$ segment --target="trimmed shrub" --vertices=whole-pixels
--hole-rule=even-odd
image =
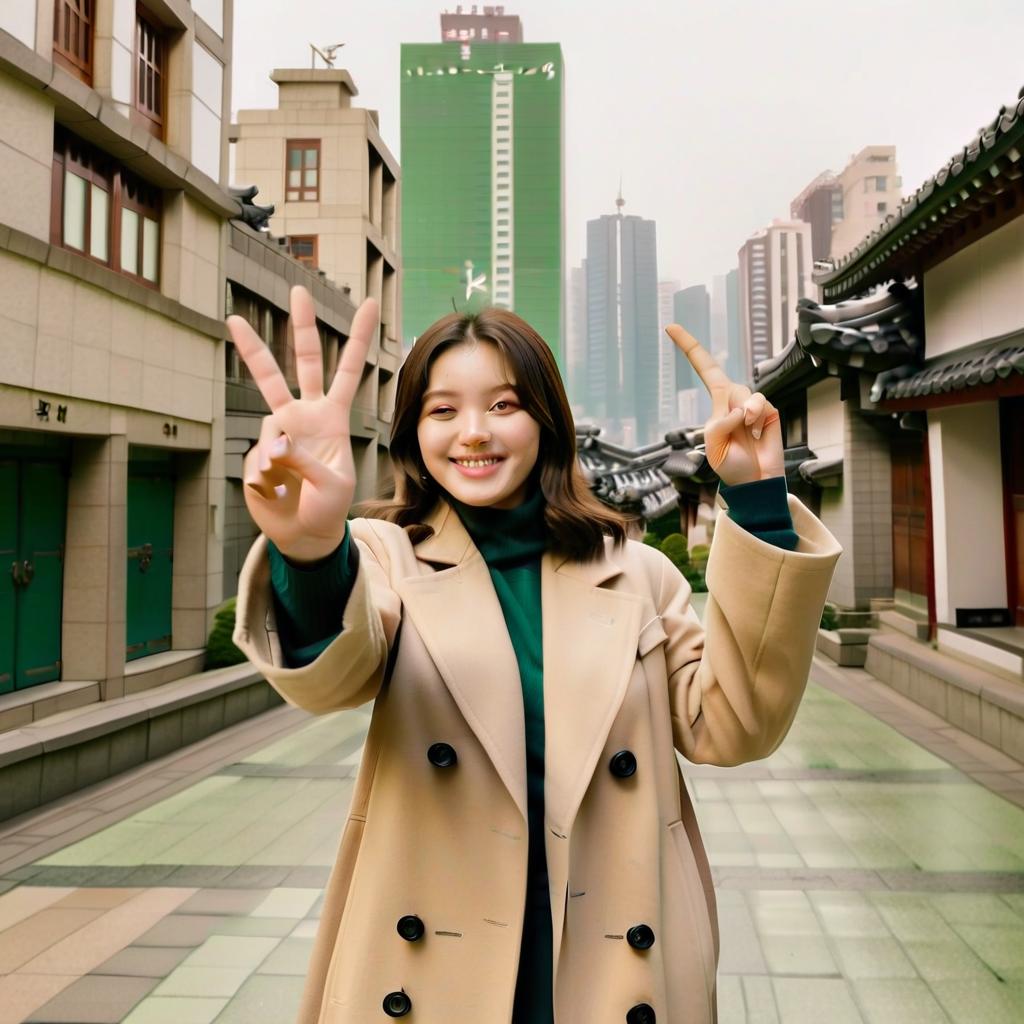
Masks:
[[[207,643],[205,666],[207,670],[242,663],[247,659],[242,651],[234,645],[231,638],[234,630],[236,614],[236,597],[231,597],[221,605],[215,613],[213,625]]]
[[[661,542],[659,537],[655,534],[651,532],[644,533],[642,540],[643,544],[657,548],[660,550],[660,546]]]
[[[838,609],[834,604],[826,603],[823,607],[820,624],[820,629],[831,630],[835,630],[838,626],[839,622]]]
[[[707,593],[707,587],[704,572],[689,565],[682,570],[684,576],[691,587],[692,592],[697,593]]]
[[[673,533],[663,539],[661,545],[661,551],[681,570],[689,564],[689,556],[686,539],[679,533]]]
[[[690,562],[702,570],[706,568],[710,549],[709,545],[694,545],[690,550]]]
[[[680,515],[678,509],[674,509],[660,517],[647,522],[647,528],[648,532],[658,538],[659,541],[664,541],[668,536],[679,532],[680,524]]]

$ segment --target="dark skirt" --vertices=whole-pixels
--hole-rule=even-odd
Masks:
[[[546,883],[541,891],[533,890],[527,898],[512,1024],[553,1024],[552,930],[548,892]]]

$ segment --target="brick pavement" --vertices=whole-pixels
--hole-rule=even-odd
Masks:
[[[766,761],[731,769],[686,766],[715,876],[721,916],[720,1013],[721,1024],[849,1022],[995,1024],[1024,1015],[1024,769],[863,674],[816,661],[808,693],[787,742]],[[368,720],[366,709],[313,720],[290,709],[279,709],[197,746],[18,821],[5,824],[0,839],[0,1022],[131,1024],[288,1021],[294,1011]]]

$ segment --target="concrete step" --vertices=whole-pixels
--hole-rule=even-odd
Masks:
[[[118,699],[87,704],[0,733],[0,822],[146,762],[153,760],[282,703],[281,698],[248,662],[238,665],[196,674]]]
[[[922,620],[892,608],[879,611],[877,615],[878,627],[882,633],[899,634],[921,641],[927,641],[929,637],[929,628],[927,620]]]

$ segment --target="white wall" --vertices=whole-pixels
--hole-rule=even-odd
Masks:
[[[223,0],[192,0],[193,11],[219,36],[223,37]]]
[[[0,6],[0,28],[8,32],[29,48],[35,50],[36,22],[36,0],[5,0]]]
[[[191,129],[192,133],[191,156],[192,162],[202,171],[219,183],[221,176],[221,118],[224,70],[223,65],[196,41],[193,45]]]
[[[1006,607],[1007,597],[1004,542],[1003,491],[997,402],[986,402],[928,411],[928,436],[932,500],[936,613],[939,623],[955,623],[957,607]]]
[[[926,354],[929,358],[950,353],[973,343],[1024,330],[1024,217],[1019,217],[947,259],[924,274],[924,294],[927,331]]]

